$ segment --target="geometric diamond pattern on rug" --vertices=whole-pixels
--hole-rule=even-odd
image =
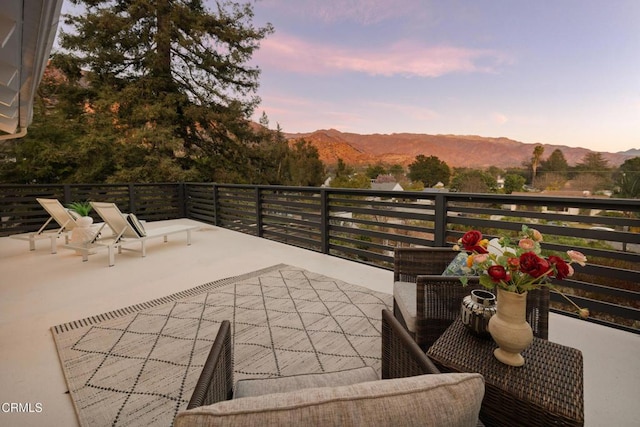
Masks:
[[[166,297],[85,319],[53,327],[52,331],[70,393],[80,424],[84,426],[129,426],[150,425],[171,426],[175,415],[187,405],[221,322],[228,319],[231,323],[234,354],[234,379],[276,377],[308,373],[329,372],[364,366],[372,366],[380,373],[380,334],[382,309],[391,307],[392,296],[291,266],[282,264],[243,275],[217,281]]]

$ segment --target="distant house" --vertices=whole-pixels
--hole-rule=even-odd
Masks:
[[[609,198],[607,195],[592,195],[589,191],[571,190],[544,190],[535,194],[549,197],[570,198],[574,197],[577,198]],[[579,208],[573,207],[564,207],[560,210],[558,210],[554,207],[550,207],[541,205],[541,212],[558,213],[563,213],[569,215],[579,215],[581,212]],[[585,213],[590,216],[596,215],[600,213],[600,210],[592,209]],[[503,205],[503,208],[507,208],[513,211],[517,210],[517,205],[513,204],[511,205]],[[521,192],[513,192],[512,195],[530,195],[533,193]]]
[[[377,191],[404,191],[403,187],[398,183],[396,182],[381,182],[383,183],[376,182],[372,182],[371,185],[371,189]]]

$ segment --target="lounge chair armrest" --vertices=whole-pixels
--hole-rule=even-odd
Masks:
[[[210,405],[220,401],[231,399],[232,395],[233,381],[233,356],[231,344],[231,335],[230,322],[224,319],[221,324],[217,335],[206,361],[187,408],[190,409],[202,406]]]
[[[391,312],[386,309],[382,311],[382,379],[399,378],[428,374],[436,374],[441,372],[438,369],[420,348]]]

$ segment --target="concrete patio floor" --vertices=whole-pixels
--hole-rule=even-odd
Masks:
[[[392,293],[392,272],[215,227],[194,221],[183,219],[146,224],[150,228],[178,223],[198,225],[200,229],[192,233],[192,245],[187,247],[184,235],[173,235],[166,244],[160,239],[149,243],[146,258],[141,258],[139,254],[127,252],[116,256],[116,266],[108,267],[106,250],[91,256],[88,262],[82,262],[81,257],[59,245],[57,254],[50,254],[48,239],[38,242],[36,251],[29,251],[27,242],[4,237],[0,239],[0,404],[0,426],[76,426],[77,421],[50,330],[52,326],[106,312],[167,295],[212,281],[249,272],[276,264],[285,263],[387,293]],[[549,340],[580,349],[583,353],[585,377],[585,418],[587,426],[637,426],[640,418],[640,405],[636,402],[640,389],[640,336],[557,315],[551,314]],[[6,403],[31,404],[32,413],[11,413]]]

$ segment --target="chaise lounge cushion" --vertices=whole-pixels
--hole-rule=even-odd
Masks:
[[[393,294],[394,300],[398,307],[405,321],[408,331],[415,333],[416,329],[415,325],[417,314],[417,285],[413,282],[394,282]]]
[[[211,405],[180,412],[173,423],[175,427],[196,426],[200,427],[213,426],[316,426],[373,425],[377,426],[476,426],[484,392],[484,380],[480,374],[432,374],[396,379],[380,380],[338,387],[323,387],[228,400]]]
[[[364,367],[334,372],[325,373],[305,374],[272,378],[263,378],[239,380],[236,384],[234,392],[234,399],[276,393],[288,392],[302,389],[322,387],[332,387],[348,385],[364,382],[379,380],[376,370],[369,366]]]

